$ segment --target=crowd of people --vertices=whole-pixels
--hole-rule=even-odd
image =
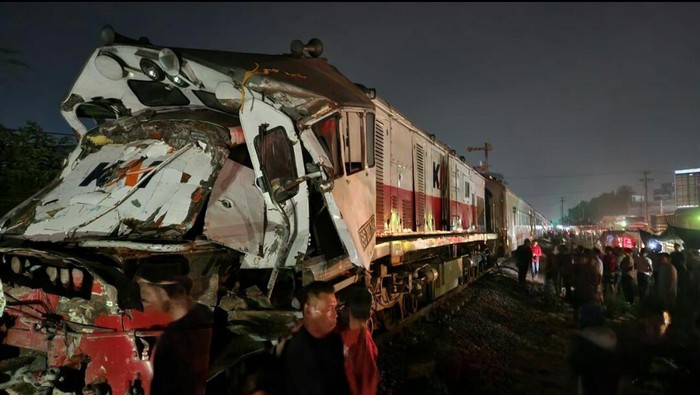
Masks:
[[[549,303],[568,303],[573,309],[570,327],[575,329],[568,354],[570,366],[578,378],[579,394],[615,394],[626,376],[654,358],[674,353],[678,356],[678,340],[671,345],[667,331],[671,324],[676,325],[677,333],[691,333],[685,337],[682,357],[691,371],[700,371],[700,293],[700,257],[696,249],[683,249],[677,242],[672,253],[606,246],[603,250],[576,245],[574,239],[563,237],[544,252],[534,241],[527,240],[514,252],[520,284],[525,285],[528,270],[534,278],[543,274],[545,299]],[[626,304],[624,311],[637,313],[639,335],[620,338],[605,321],[611,306]],[[677,386],[688,383],[673,383]]]
[[[690,357],[690,366],[700,374],[700,311],[700,262],[697,249],[682,250],[678,243],[671,254],[619,247],[589,248],[570,242],[540,244],[538,240],[527,240],[514,252],[520,285],[526,285],[528,271],[532,279],[544,279],[545,301],[570,304],[573,309],[570,326],[576,330],[572,337],[568,356],[570,365],[577,376],[580,394],[615,394],[627,368],[649,358],[655,353],[661,355],[669,351],[661,347],[670,323],[689,323],[689,328],[696,331],[698,358]],[[317,281],[306,285],[297,297],[303,316],[291,337],[280,342],[269,354],[266,379],[260,379],[244,393],[248,395],[322,395],[327,394],[376,395],[380,378],[377,363],[378,350],[368,326],[373,299],[370,292],[363,286],[352,286],[344,290],[341,304],[331,283]],[[157,262],[145,263],[134,278],[139,284],[144,307],[168,314],[172,319],[155,348],[153,377],[150,388],[152,394],[207,394],[208,365],[215,352],[209,355],[207,343],[214,344],[216,336],[212,331],[213,314],[189,296],[192,286],[187,274],[185,262]],[[605,323],[606,310],[615,301],[636,309],[642,331],[639,336],[621,337]],[[647,351],[646,358],[638,358],[640,350]]]

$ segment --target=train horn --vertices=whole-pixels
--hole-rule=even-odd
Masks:
[[[138,40],[127,37],[115,32],[114,28],[109,25],[105,25],[102,29],[100,33],[100,38],[104,46],[109,46],[115,44],[145,44],[149,45],[151,44],[148,38],[144,37],[140,37]]]
[[[301,40],[293,40],[291,44],[291,54],[295,57],[302,58],[306,52],[310,56],[316,58],[320,57],[323,52],[323,44],[320,40],[316,38],[312,38],[305,46]]]

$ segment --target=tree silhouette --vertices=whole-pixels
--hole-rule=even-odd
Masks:
[[[603,193],[587,202],[582,201],[574,207],[568,210],[568,215],[564,218],[564,222],[570,224],[575,224],[585,222],[597,222],[605,216],[624,215],[628,214],[629,204],[635,192],[632,187],[625,185],[618,187],[617,191]]]
[[[0,124],[0,215],[5,213],[45,186],[59,174],[64,160],[72,147],[71,140],[68,136],[58,139],[45,131],[35,122],[27,122],[25,126],[15,129],[9,129]]]

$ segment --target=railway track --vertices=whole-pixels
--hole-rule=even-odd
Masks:
[[[481,272],[473,279],[460,285],[446,294],[424,307],[409,315],[389,329],[384,329],[375,335],[375,342],[379,345],[387,344],[392,338],[414,323],[428,314],[434,309],[450,301],[455,297],[460,294],[471,285],[480,280],[485,275],[489,273],[499,273],[505,269],[517,271],[514,267],[509,265],[510,260],[506,260]]]

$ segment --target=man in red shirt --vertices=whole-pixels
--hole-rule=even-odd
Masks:
[[[345,369],[352,395],[376,395],[379,381],[379,373],[377,362],[378,350],[367,324],[370,314],[372,299],[371,293],[365,287],[353,287],[349,292],[345,307],[348,313],[348,326],[339,330],[344,343]]]
[[[540,246],[539,247],[538,242],[535,238],[532,243],[531,250],[532,248],[532,277],[533,279],[539,274],[540,270],[540,258],[542,255],[542,250]]]

